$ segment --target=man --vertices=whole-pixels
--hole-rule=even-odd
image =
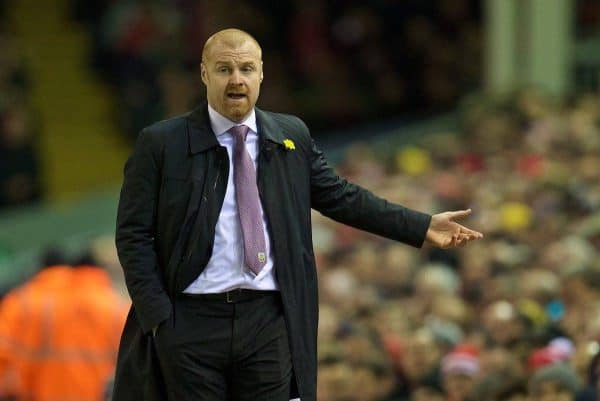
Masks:
[[[218,32],[207,40],[202,54],[201,77],[206,87],[208,103],[185,115],[153,124],[142,131],[127,166],[118,209],[116,243],[133,305],[123,334],[115,382],[114,400],[230,400],[234,401],[287,400],[299,396],[302,401],[316,400],[316,351],[318,308],[317,281],[311,235],[310,208],[343,223],[418,247],[426,240],[435,246],[454,247],[483,236],[453,221],[469,214],[469,210],[429,216],[385,201],[337,176],[314,144],[304,123],[294,116],[266,112],[255,107],[263,77],[261,48],[254,38],[241,30],[231,29]]]

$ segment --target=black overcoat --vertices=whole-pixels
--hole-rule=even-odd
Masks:
[[[219,143],[211,128],[206,103],[191,112],[153,124],[140,132],[133,152],[126,164],[118,209],[116,243],[126,282],[133,303],[121,338],[115,381],[113,401],[166,400],[164,388],[150,329],[171,316],[173,295],[184,290],[202,271],[211,256],[215,227],[225,194],[229,167],[227,151]],[[388,202],[336,175],[314,143],[305,124],[297,117],[263,111],[257,108],[256,113],[259,134],[258,185],[274,254],[276,278],[280,287],[289,337],[297,390],[302,401],[316,401],[318,290],[311,232],[311,208],[342,223],[418,247],[423,243],[430,216]]]

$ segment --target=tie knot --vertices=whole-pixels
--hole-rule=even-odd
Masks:
[[[230,129],[229,130],[229,131],[236,140],[240,140],[243,142],[245,142],[249,127],[245,125],[238,125],[240,126],[235,126]]]

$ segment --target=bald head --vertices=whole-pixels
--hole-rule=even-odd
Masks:
[[[256,39],[246,32],[235,28],[230,28],[218,32],[209,37],[205,43],[202,54],[202,62],[205,63],[211,58],[214,48],[217,47],[222,46],[233,49],[237,49],[244,46],[249,43],[252,48],[257,52],[257,56],[259,60],[262,60],[262,49]]]

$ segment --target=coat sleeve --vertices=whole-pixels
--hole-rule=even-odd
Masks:
[[[431,216],[390,202],[374,195],[373,193],[338,176],[327,162],[322,152],[311,138],[311,148],[310,152],[311,162],[311,206],[324,215],[344,224],[417,247],[421,247],[431,220]]]
[[[133,303],[136,314],[143,331],[146,333],[170,316],[172,306],[162,281],[154,243],[156,231],[156,218],[157,200],[161,179],[161,163],[160,152],[153,148],[151,133],[144,130],[139,135],[133,152],[126,163],[124,171],[124,180],[121,190],[118,208],[116,234],[116,246],[125,277],[126,284]]]

